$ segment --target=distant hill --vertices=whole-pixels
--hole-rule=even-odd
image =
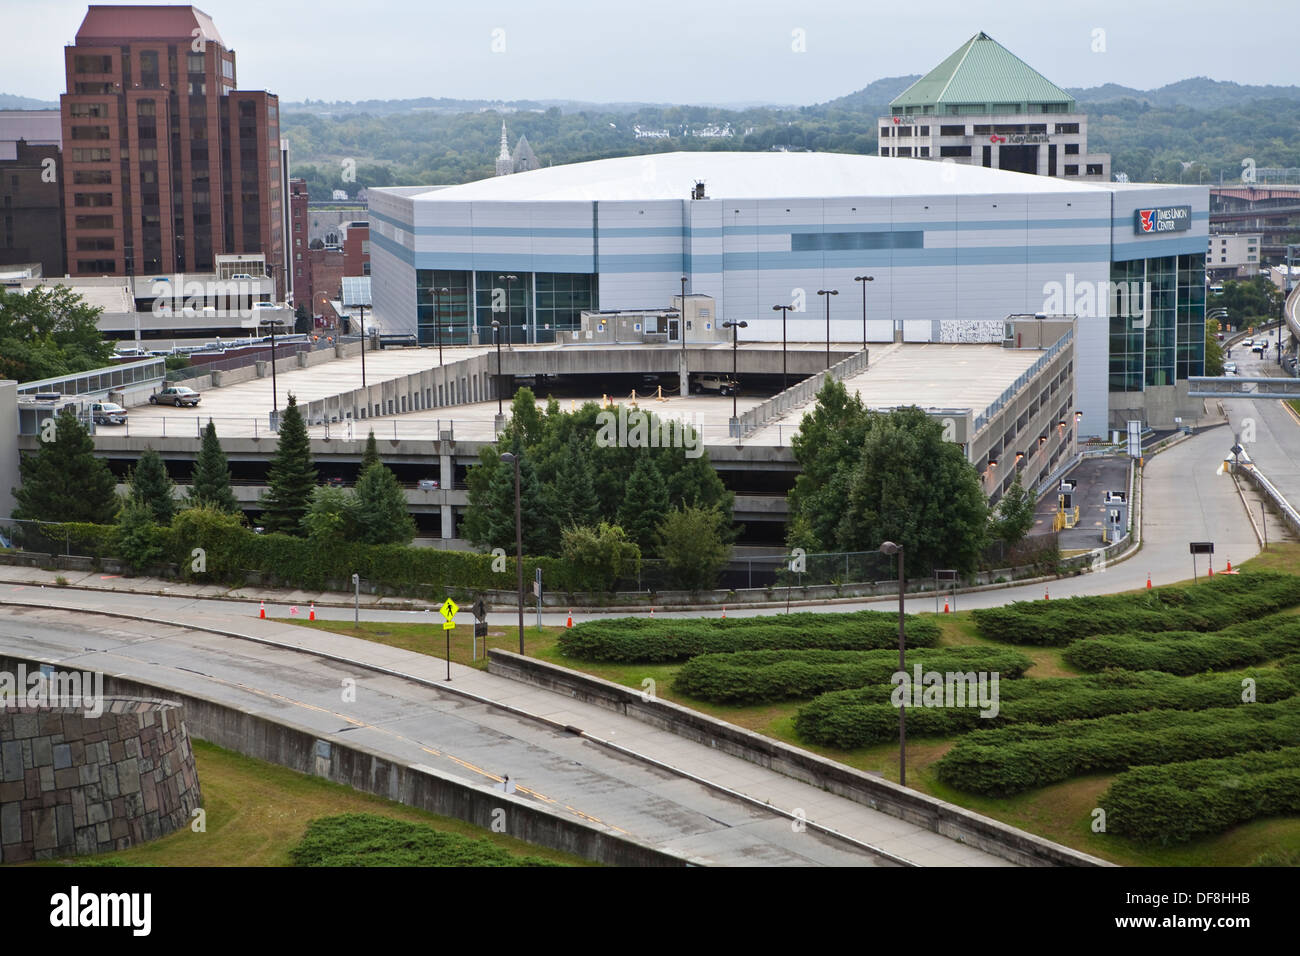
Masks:
[[[1130,99],[1158,107],[1184,106],[1202,110],[1210,110],[1239,107],[1253,101],[1279,99],[1300,101],[1300,86],[1248,85],[1197,77],[1181,80],[1147,92],[1111,83],[1090,88],[1074,88],[1067,91],[1082,104],[1109,102]]]
[[[10,94],[0,93],[0,109],[7,110],[25,110],[58,109],[60,105],[58,101],[46,101]]]
[[[867,112],[879,116],[882,107],[886,107],[897,96],[921,78],[921,73],[903,76],[882,78],[857,91],[815,106],[814,110],[832,110],[836,109]]]
[[[1111,83],[1089,88],[1070,88],[1066,89],[1086,110],[1092,104],[1116,102],[1129,99],[1155,107],[1187,107],[1203,110],[1237,108],[1254,101],[1282,99],[1300,101],[1300,86],[1248,85],[1197,77],[1182,80],[1151,90],[1146,91]],[[815,111],[838,109],[883,115],[894,98],[918,79],[919,75],[880,79],[857,91],[811,108]]]

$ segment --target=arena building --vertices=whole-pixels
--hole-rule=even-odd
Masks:
[[[782,315],[773,306],[793,305],[785,330],[791,342],[1001,342],[1007,316],[1043,314],[1076,316],[1075,374],[1081,435],[1102,435],[1131,417],[1164,427],[1198,403],[1187,398],[1187,377],[1203,373],[1205,268],[1209,201],[1206,187],[1080,182],[952,163],[841,154],[696,152],[626,157],[536,170],[455,186],[369,190],[374,316],[385,332],[417,334],[421,342],[491,343],[495,318],[507,342],[548,342],[580,328],[582,311],[665,308],[682,292],[712,296],[717,306],[711,322],[747,321],[747,340],[782,341]],[[686,328],[686,341],[711,340],[715,330]],[[674,324],[665,345],[682,341]]]

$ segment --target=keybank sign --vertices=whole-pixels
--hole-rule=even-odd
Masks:
[[[1184,231],[1190,230],[1191,221],[1191,205],[1148,208],[1135,210],[1135,234],[1149,234]]]

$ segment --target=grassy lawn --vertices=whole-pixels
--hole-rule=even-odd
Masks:
[[[293,866],[291,853],[315,820],[346,814],[366,814],[414,825],[425,831],[482,839],[516,857],[535,857],[563,864],[588,865],[587,861],[555,851],[548,850],[450,818],[443,817],[360,792],[348,787],[247,757],[197,739],[192,741],[206,814],[206,833],[194,833],[188,827],[161,839],[128,850],[63,861],[75,866]],[[386,862],[371,856],[367,860]]]
[[[1288,818],[1254,821],[1213,837],[1173,847],[1144,846],[1121,838],[1091,832],[1092,812],[1113,778],[1111,774],[1082,777],[1009,798],[987,798],[955,790],[938,781],[932,767],[952,746],[956,738],[921,738],[908,740],[908,786],[1091,854],[1125,865],[1197,866],[1202,865],[1248,865],[1267,852],[1300,853],[1300,819]],[[804,701],[796,700],[741,706],[722,705],[690,698],[673,690],[673,680],[682,664],[626,664],[582,661],[563,656],[556,645],[563,628],[529,628],[525,632],[527,655],[640,690],[651,689],[659,697],[821,755],[860,770],[879,773],[891,780],[898,780],[898,745],[885,744],[848,751],[805,743],[794,733],[794,716]],[[293,622],[377,641],[443,658],[443,638],[438,624],[363,623],[358,629],[341,622]],[[969,611],[944,614],[921,613],[938,620],[943,631],[939,646],[1008,646],[979,637]],[[1063,648],[1025,645],[1014,648],[1036,662],[1025,678],[1070,677],[1079,675],[1061,660]],[[1252,568],[1300,573],[1300,543],[1276,544],[1246,564]],[[470,631],[457,628],[452,637],[452,660],[470,664]],[[492,628],[489,646],[517,650],[517,631],[513,628]],[[475,666],[485,666],[481,656]]]

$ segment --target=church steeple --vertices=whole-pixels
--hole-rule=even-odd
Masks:
[[[507,131],[504,119],[502,124],[500,152],[496,160],[496,175],[499,176],[511,174],[514,171],[513,166],[513,162],[508,145]]]

